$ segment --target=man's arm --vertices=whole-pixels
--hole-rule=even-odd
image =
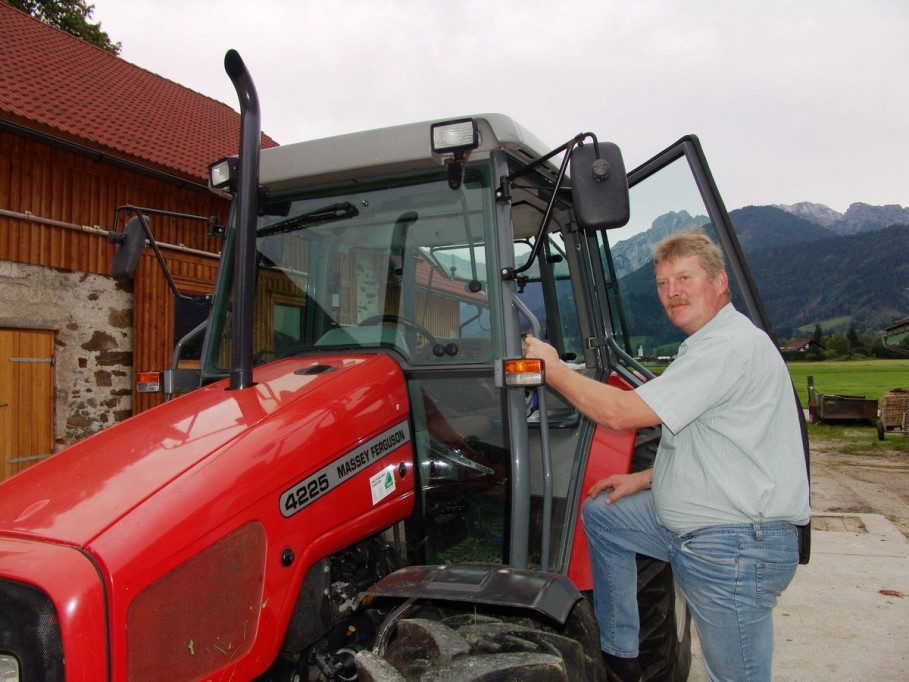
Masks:
[[[633,391],[624,390],[601,383],[572,370],[561,361],[556,350],[550,345],[533,337],[527,337],[524,344],[526,357],[542,359],[545,363],[546,383],[563,396],[582,413],[599,424],[615,430],[623,430],[657,425],[661,420],[652,409]]]

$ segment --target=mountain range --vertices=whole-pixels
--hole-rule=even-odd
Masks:
[[[810,336],[817,323],[826,334],[853,328],[860,333],[875,333],[909,313],[909,209],[898,205],[875,206],[855,202],[842,214],[821,204],[804,202],[791,205],[748,206],[729,213],[777,337],[781,339]],[[647,337],[647,342],[654,345],[679,341],[683,337],[666,320],[653,291],[652,246],[668,233],[689,226],[705,226],[710,231],[708,217],[680,211],[659,216],[647,231],[615,244],[611,249],[622,292],[630,330]]]

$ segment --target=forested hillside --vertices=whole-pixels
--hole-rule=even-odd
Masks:
[[[825,333],[850,330],[874,334],[909,313],[909,224],[884,226],[888,220],[904,216],[902,207],[872,207],[855,203],[843,218],[834,220],[825,215],[826,226],[810,220],[811,214],[802,210],[799,214],[773,206],[747,207],[730,214],[778,339],[810,335],[815,325],[820,325]],[[667,322],[655,295],[652,263],[648,261],[619,279],[630,329],[644,336],[636,341],[652,347],[679,341],[684,337]],[[670,214],[659,219],[659,227],[614,246],[615,259],[624,267],[643,262],[649,249],[665,234],[665,224],[692,221],[688,214]],[[858,223],[860,217],[865,231],[845,235],[843,225]]]
[[[794,245],[782,245],[750,249],[743,247],[778,337],[798,336],[798,329],[820,324],[826,332],[852,327],[859,331],[874,331],[882,329],[906,314],[908,298],[906,289],[909,285],[909,226],[903,225],[860,234],[807,241]]]

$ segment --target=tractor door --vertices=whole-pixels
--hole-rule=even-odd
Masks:
[[[768,320],[736,236],[696,138],[688,136],[628,174],[632,216],[627,226],[610,231],[585,231],[574,223],[571,208],[559,215],[543,240],[533,265],[517,279],[518,317],[525,333],[538,323],[541,335],[559,350],[562,360],[587,375],[629,389],[649,379],[660,362],[667,362],[685,336],[668,322],[658,300],[653,280],[652,249],[655,242],[676,231],[702,227],[724,250],[735,306],[772,335]],[[529,455],[531,472],[528,565],[546,570],[566,571],[580,588],[590,587],[589,562],[578,516],[589,486],[611,473],[642,469],[651,466],[660,435],[659,428],[622,433],[612,432],[588,422],[551,390],[535,389],[526,395]],[[515,190],[514,205],[515,264],[523,263],[538,237],[529,230],[520,214],[532,202],[528,196],[543,197],[543,180],[535,193],[531,175]]]
[[[586,234],[579,238],[579,250],[590,258],[584,271],[590,291],[599,292],[592,298],[595,333],[586,343],[597,354],[592,366],[605,368],[599,375],[615,384],[633,388],[660,371],[660,364],[668,364],[685,334],[669,323],[659,303],[653,279],[652,248],[657,241],[675,232],[701,227],[722,248],[730,278],[733,304],[773,338],[772,329],[733,227],[696,137],[686,137],[628,173],[631,207],[629,225],[620,229]],[[611,433],[595,428],[588,455],[583,458],[583,470],[566,519],[559,561],[567,560],[569,577],[582,589],[590,587],[589,560],[578,514],[589,486],[623,465],[624,447],[620,434]],[[660,434],[660,428],[641,430],[632,438],[629,469],[635,471],[651,466]],[[804,447],[807,461],[807,435]],[[807,546],[807,530],[803,539]]]
[[[533,333],[555,346],[563,361],[579,372],[601,381],[609,380],[608,356],[598,352],[591,340],[625,333],[623,326],[613,326],[609,311],[618,301],[598,250],[597,233],[585,234],[578,226],[570,192],[553,190],[554,177],[538,166],[529,173],[510,167],[511,174],[520,178],[511,185],[511,228],[514,276],[505,278],[503,298],[513,297],[512,309],[517,321],[517,334]],[[576,539],[586,547],[585,539],[575,531],[578,505],[586,490],[582,488],[592,450],[597,452],[598,472],[627,472],[636,434],[606,432],[584,417],[556,393],[543,387],[525,390],[522,402],[508,405],[511,410],[520,410],[512,440],[515,485],[513,545],[519,545],[521,530],[526,534],[525,547],[517,546],[511,562],[542,570],[564,572]],[[521,485],[522,465],[526,466],[527,484]],[[546,215],[550,221],[542,226]]]

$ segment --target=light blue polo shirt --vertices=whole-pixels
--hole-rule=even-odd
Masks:
[[[729,303],[707,324],[684,341],[677,356],[664,373],[635,390],[663,422],[663,435],[655,460],[652,485],[655,510],[663,526],[680,535],[711,525],[782,520],[804,525],[810,518],[808,481],[793,386],[784,362],[768,336]]]

